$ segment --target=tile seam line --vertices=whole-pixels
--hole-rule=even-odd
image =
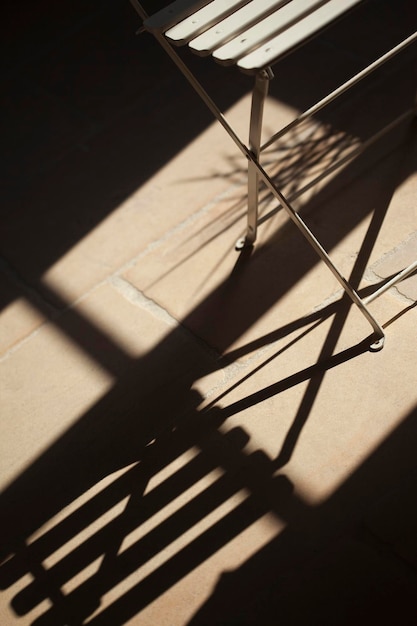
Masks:
[[[131,259],[122,264],[119,268],[114,271],[112,275],[118,275],[134,266],[140,260],[159,248],[173,237],[184,230],[189,226],[196,222],[201,217],[208,213],[211,209],[230,195],[244,183],[243,177],[241,181],[230,186],[224,191],[220,193],[202,207],[171,228],[161,236],[146,245],[144,249]]]
[[[400,286],[402,284],[402,280],[399,284],[391,286],[391,288],[385,293],[390,293],[398,300],[405,304],[410,305],[414,304],[416,302],[415,299],[407,295],[401,291]],[[379,281],[386,281],[388,278],[381,276],[377,273],[371,268],[368,268],[367,275],[363,278],[368,281],[371,285]]]
[[[159,319],[166,322],[167,324],[180,330],[187,339],[191,339],[193,343],[209,357],[215,361],[221,361],[222,355],[214,348],[172,316],[165,308],[161,307],[158,303],[147,296],[124,278],[112,276],[109,280],[110,284],[125,298],[135,306],[139,306],[154,315]],[[212,386],[203,396],[207,399],[231,382],[239,374],[243,371],[247,371],[252,365],[255,362],[266,353],[272,350],[278,342],[273,342],[259,349],[243,363],[239,362],[226,363],[220,366],[224,373],[224,378],[223,382]]]
[[[23,297],[44,316],[50,315],[52,316],[59,312],[59,308],[54,304],[34,286],[23,278],[19,272],[2,254],[0,257],[0,273],[7,277],[13,285],[17,286],[22,292],[22,294],[16,298]]]
[[[9,348],[0,358],[0,362],[4,360],[18,349],[22,344],[27,342],[41,327],[48,323],[52,323],[68,311],[74,308],[97,289],[111,281],[113,277],[119,277],[124,272],[132,267],[140,260],[155,250],[159,248],[170,239],[196,221],[217,204],[238,188],[242,186],[242,182],[237,182],[216,196],[197,211],[177,224],[163,235],[150,243],[139,253],[121,265],[111,273],[93,285],[67,305],[58,309],[43,296],[41,292],[24,280],[13,268],[6,259],[0,258],[0,271],[4,272],[14,284],[18,286],[22,292],[21,296],[43,314],[42,308],[33,300],[38,300],[49,312],[44,322],[25,337]]]
[[[126,279],[118,276],[113,276],[109,279],[109,283],[118,291],[121,296],[125,298],[134,305],[143,308],[168,325],[181,331],[185,337],[190,338],[210,357],[217,361],[222,360],[222,355],[213,347],[171,315],[168,310],[163,307],[157,302],[147,296],[140,290]],[[230,371],[240,371],[247,368],[250,363],[269,349],[276,342],[274,342],[265,347],[261,348],[249,359],[247,363],[232,363],[225,365],[222,369],[230,373]],[[233,379],[233,372],[231,375]]]
[[[202,207],[183,220],[178,223],[161,236],[147,244],[144,249],[132,258],[123,263],[110,274],[92,286],[66,306],[58,308],[54,305],[40,292],[23,278],[18,273],[6,258],[0,256],[0,271],[4,272],[12,282],[19,286],[24,292],[29,293],[40,300],[42,303],[58,315],[71,308],[88,295],[98,287],[103,284],[113,276],[117,276],[133,266],[136,262],[145,257],[150,253],[159,248],[170,239],[198,220],[202,216],[208,212],[217,204],[226,198],[242,185],[244,178],[241,182],[237,182],[230,186],[225,190],[217,195]]]
[[[97,289],[106,284],[110,284],[113,279],[119,278],[127,282],[145,298],[147,298],[143,292],[134,286],[121,275],[125,272],[133,267],[139,261],[158,249],[173,237],[187,228],[212,209],[217,204],[242,185],[243,184],[238,182],[228,187],[224,192],[220,193],[198,210],[174,226],[160,237],[147,244],[144,249],[132,258],[122,264],[81,294],[65,307],[56,310],[56,315],[54,315],[54,319],[76,306],[91,294]]]
[[[138,306],[166,324],[168,327],[178,329],[186,338],[190,339],[209,357],[217,361],[221,358],[221,355],[211,346],[176,319],[171,313],[157,302],[146,295],[134,285],[125,278],[117,275],[112,275],[108,280],[108,284],[114,287],[119,294],[135,306]]]
[[[395,259],[396,255],[402,252],[409,242],[410,243],[417,235],[417,231],[412,231],[404,239],[391,249],[387,251],[377,260],[365,270],[363,278],[371,284],[378,281],[384,281],[388,278],[378,273],[378,268],[387,260]],[[415,299],[409,296],[401,290],[402,281],[397,284],[392,286],[389,292],[402,302],[409,305],[415,303]]]

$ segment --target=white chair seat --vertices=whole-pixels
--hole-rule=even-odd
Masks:
[[[272,0],[214,0],[210,2],[190,2],[186,0],[177,0],[145,21],[143,26],[152,33],[161,32],[174,45],[188,45],[193,52],[199,55],[212,55],[215,60],[226,65],[236,64],[242,71],[255,72],[272,65],[284,55],[360,2],[361,0]]]

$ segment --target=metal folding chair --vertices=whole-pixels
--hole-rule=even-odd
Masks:
[[[261,146],[263,110],[272,76],[272,66],[283,57],[351,10],[364,0],[177,0],[149,17],[138,0],[129,0],[144,23],[138,32],[148,31],[155,37],[233,140],[248,162],[247,235],[236,243],[237,250],[253,245],[256,239],[258,224],[258,199],[259,181],[263,182],[335,277],[351,300],[359,309],[375,331],[370,349],[377,350],[383,348],[385,336],[383,329],[368,308],[368,304],[417,269],[417,260],[365,298],[361,297],[336,266],[324,248],[260,163],[261,152],[298,125],[311,117],[417,40],[417,32],[408,37],[333,91],[271,137]],[[235,132],[219,108],[174,48],[186,45],[194,53],[201,56],[211,55],[214,60],[223,65],[234,65],[243,72],[254,75],[248,146]],[[402,115],[382,131],[387,132],[407,117],[416,113],[414,109]],[[346,158],[341,158],[340,163],[332,164],[331,171],[346,162]]]

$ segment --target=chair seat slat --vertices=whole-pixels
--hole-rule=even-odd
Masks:
[[[286,4],[290,0],[253,0],[235,12],[225,19],[220,21],[209,29],[190,42],[189,45],[193,52],[200,55],[209,55],[217,48],[224,44],[231,39],[238,36],[241,32],[252,26],[282,5]]]
[[[252,52],[238,60],[237,66],[244,71],[249,72],[253,72],[271,65],[281,57],[308,38],[323,28],[349,9],[360,2],[362,0],[330,0],[330,1],[297,23],[275,37],[273,37],[258,48]]]
[[[214,0],[204,7],[178,23],[173,27],[166,31],[165,35],[170,42],[176,45],[184,45],[211,27],[224,19],[234,12],[250,2],[250,0]]]
[[[143,25],[146,30],[153,33],[161,33],[194,13],[198,10],[210,3],[211,0],[176,0],[159,11],[150,16],[144,21]]]
[[[281,7],[265,18],[259,21],[247,30],[242,31],[239,35],[220,47],[213,51],[213,57],[218,61],[224,64],[231,64],[236,63],[239,58],[248,54],[254,49],[266,42],[273,37],[283,32],[291,26],[319,8],[323,4],[323,0],[294,0]]]

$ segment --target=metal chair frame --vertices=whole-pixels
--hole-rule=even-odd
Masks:
[[[167,29],[154,28],[151,20],[138,0],[129,0],[144,23],[137,32],[149,31],[167,53],[248,161],[248,183],[247,228],[246,236],[236,243],[236,249],[240,250],[255,243],[258,226],[279,209],[276,209],[259,219],[258,214],[258,201],[259,181],[263,182],[298,229],[338,281],[345,292],[371,325],[373,332],[370,349],[374,351],[382,349],[385,339],[385,334],[383,328],[370,311],[368,305],[382,294],[417,270],[417,261],[412,263],[364,299],[356,291],[334,263],[325,249],[292,205],[294,200],[322,179],[354,157],[406,119],[416,114],[416,107],[400,116],[347,156],[342,157],[290,198],[285,197],[261,164],[260,153],[289,131],[310,118],[417,40],[417,31],[408,37],[304,112],[261,145],[261,140],[264,104],[268,94],[269,84],[273,76],[271,65],[254,69],[255,78],[253,87],[249,128],[249,146],[238,136],[219,108],[176,51],[164,33]],[[180,21],[189,15],[203,6],[209,4],[209,0],[202,0],[193,3],[188,0],[178,0],[168,7],[179,5],[183,13]],[[291,0],[278,0],[275,5],[291,4]],[[360,0],[353,0],[352,4],[356,4]],[[324,4],[329,0],[325,0],[320,3]]]

